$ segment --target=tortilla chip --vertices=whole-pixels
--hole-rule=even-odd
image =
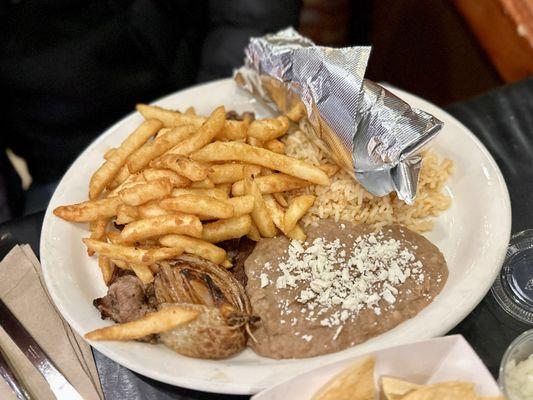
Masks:
[[[382,391],[386,400],[398,400],[407,394],[414,390],[421,388],[423,386],[396,378],[386,376],[381,378]]]
[[[402,400],[477,400],[478,398],[475,392],[475,386],[472,382],[451,381],[449,382],[445,382],[424,386],[409,393],[402,398]]]
[[[374,375],[375,357],[368,357],[347,368],[327,382],[313,397],[313,400],[374,400],[375,396]]]

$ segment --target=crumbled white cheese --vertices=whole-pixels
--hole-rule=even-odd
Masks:
[[[284,289],[286,286],[286,280],[285,276],[281,276],[277,278],[276,283],[276,288],[279,289]]]
[[[261,288],[263,288],[269,285],[270,282],[267,274],[265,273],[261,273],[260,278],[260,284]]]
[[[383,298],[390,304],[394,304],[396,300],[396,298],[394,297],[389,289],[385,289],[382,294]]]
[[[304,335],[303,334],[302,339],[308,342],[312,340],[313,336],[311,335]]]
[[[343,326],[342,325],[338,327],[332,339],[334,342],[337,339],[341,332],[343,328]]]
[[[365,307],[372,309],[377,316],[383,313],[379,303],[383,300],[389,308],[393,308],[398,294],[397,286],[404,283],[409,279],[422,283],[425,279],[422,270],[423,264],[401,241],[386,237],[380,232],[366,234],[356,238],[352,247],[342,243],[337,239],[330,241],[320,237],[310,242],[302,243],[294,240],[290,243],[283,260],[279,262],[279,275],[275,280],[276,289],[294,290],[299,286],[304,286],[296,291],[295,300],[304,306],[299,311],[307,321],[319,321],[322,326],[341,326],[357,315]],[[287,300],[279,304],[281,315],[287,315],[292,311]],[[340,311],[333,312],[332,307],[340,307]]]

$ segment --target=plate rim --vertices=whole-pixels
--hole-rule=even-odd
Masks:
[[[165,374],[161,374],[156,371],[143,369],[136,362],[130,362],[127,357],[123,357],[107,347],[103,343],[87,341],[80,332],[81,328],[76,321],[65,309],[57,294],[50,283],[52,279],[46,266],[47,260],[43,257],[41,261],[44,280],[51,298],[61,315],[78,334],[91,346],[110,359],[135,372],[155,380],[184,388],[222,394],[253,394],[263,389],[256,383],[254,387],[250,384],[236,384],[232,382],[219,382],[203,379],[187,377],[182,379],[180,377],[170,380],[166,378]],[[505,234],[507,241],[500,249],[499,256],[493,265],[499,265],[492,278],[495,278],[504,260],[507,247],[511,234],[511,226],[512,218],[509,191],[502,173],[496,162],[488,150],[474,134],[470,129],[445,110],[418,96],[386,84],[384,86],[400,98],[405,96],[414,97],[418,100],[427,104],[443,113],[454,123],[461,127],[461,131],[469,138],[491,166],[494,172],[494,177],[502,191],[506,219]],[[134,111],[129,113],[107,128],[88,145],[76,158],[66,171],[59,182],[58,187],[76,165],[81,157],[106,137],[111,135],[119,126],[139,112]],[[479,304],[490,289],[493,279],[479,290],[475,300],[457,314],[456,323],[451,326],[444,326],[443,335],[461,322]],[[53,216],[52,203],[58,193],[56,188],[47,207],[41,230],[40,247],[41,257],[46,254],[46,240],[45,236],[49,230]],[[223,78],[187,87],[161,97],[149,103],[158,104],[183,92],[193,90],[204,86],[224,84],[234,80],[230,78]],[[421,334],[416,341],[427,339],[436,336],[432,334]],[[343,358],[356,357],[353,354]],[[382,349],[396,345],[383,346]]]

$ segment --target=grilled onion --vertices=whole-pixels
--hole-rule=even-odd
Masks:
[[[160,341],[178,353],[197,358],[219,359],[228,357],[242,350],[246,344],[247,323],[253,322],[250,303],[243,287],[231,274],[223,268],[199,257],[188,255],[182,255],[177,260],[158,263],[159,270],[154,281],[155,297],[160,307],[177,303],[200,311],[200,316],[190,323],[176,328],[160,335]]]

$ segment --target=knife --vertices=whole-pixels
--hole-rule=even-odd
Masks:
[[[11,312],[0,298],[0,325],[30,361],[37,369],[48,383],[55,397],[60,400],[84,400],[76,390],[59,371],[44,351]]]
[[[27,392],[17,378],[17,377],[6,358],[7,358],[0,347],[0,376],[4,379],[18,399],[23,400],[30,400],[31,398]]]

